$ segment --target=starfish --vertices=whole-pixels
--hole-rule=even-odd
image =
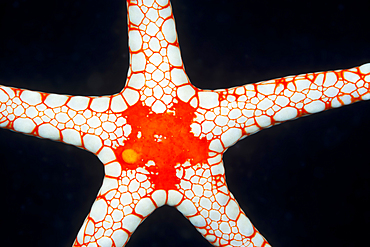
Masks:
[[[160,116],[160,119],[166,119],[165,123],[170,122],[170,119],[168,119],[168,115],[160,115],[165,113],[160,112],[154,112],[150,113],[149,111],[145,112],[145,110],[141,109],[141,110],[136,112],[138,112],[145,113],[149,120],[153,120],[156,116]],[[170,184],[161,184],[162,179],[161,181],[157,181],[152,183],[158,186],[157,188],[162,189],[165,191],[173,189],[171,186],[178,183],[177,181],[174,182]],[[129,161],[126,160],[126,163],[130,163],[130,158],[133,158],[134,161],[137,154],[138,153],[130,151],[131,149],[126,149],[127,150],[128,150],[128,154],[124,155],[122,156],[127,158],[128,157]],[[169,108],[168,111],[172,113],[174,117],[178,114],[177,109],[180,109],[184,106],[174,104],[174,108]],[[166,181],[170,181],[175,180],[178,178],[171,177],[167,177]],[[157,122],[161,120],[156,120],[158,121],[151,121],[146,124],[148,127],[153,122]],[[118,150],[117,152],[125,153],[125,150],[120,150],[116,149]],[[128,119],[131,117],[128,117],[136,114],[129,114],[128,113],[127,118]],[[136,131],[137,136],[142,134],[138,133],[141,131]],[[143,134],[142,133],[143,137],[141,138],[145,140],[145,136],[148,136]],[[134,107],[137,105],[133,104],[131,109],[135,109]],[[182,131],[181,127],[179,127],[178,132]],[[157,139],[156,142],[160,139],[161,139],[161,136],[158,136],[159,139]],[[155,136],[151,134],[150,134],[146,133],[150,136]],[[164,158],[166,157],[161,157],[161,161]],[[164,129],[159,132],[164,132]],[[161,140],[158,142],[163,142],[163,140]],[[141,143],[139,146],[143,146]],[[120,163],[123,163],[121,159]],[[148,166],[148,170],[150,167],[152,166]],[[144,133],[144,130],[141,132]],[[193,151],[192,154],[195,150],[191,150]],[[123,161],[125,161],[124,157]],[[129,110],[125,111],[128,112]],[[132,121],[136,122],[133,120],[132,120]],[[160,174],[160,172],[157,173]],[[204,145],[199,145],[202,146]],[[157,163],[159,162],[158,160]],[[168,186],[170,187],[166,187],[167,186]]]

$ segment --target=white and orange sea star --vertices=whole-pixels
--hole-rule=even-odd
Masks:
[[[368,103],[360,103],[356,105],[331,111],[301,120],[290,122],[278,127],[264,131],[257,135],[246,139],[252,139],[253,140],[243,141],[242,144],[238,144],[238,147],[233,149],[237,149],[238,151],[229,150],[237,155],[238,152],[246,152],[242,150],[248,150],[248,155],[252,155],[252,151],[255,148],[255,151],[261,154],[250,157],[243,158],[241,161],[235,161],[235,158],[231,157],[229,161],[226,160],[226,171],[228,172],[228,164],[234,164],[230,165],[231,174],[236,173],[234,175],[240,180],[232,186],[234,179],[231,177],[232,175],[227,174],[228,182],[229,186],[238,199],[239,203],[241,203],[243,208],[248,211],[248,207],[253,208],[253,206],[250,206],[251,201],[253,201],[250,194],[255,194],[254,200],[261,200],[261,197],[263,198],[261,204],[254,206],[254,208],[261,207],[264,208],[267,212],[263,213],[266,215],[273,214],[268,211],[274,212],[276,202],[285,201],[281,197],[280,200],[272,201],[267,194],[263,194],[267,189],[273,190],[273,184],[281,179],[281,177],[288,176],[284,178],[293,180],[289,182],[290,184],[286,190],[288,194],[289,191],[293,190],[293,195],[296,195],[296,197],[300,194],[296,192],[291,184],[298,183],[296,180],[301,180],[301,175],[296,175],[301,173],[310,172],[310,174],[316,183],[320,184],[320,181],[327,179],[329,177],[336,181],[327,184],[334,183],[331,188],[346,188],[343,184],[340,184],[340,180],[345,180],[345,177],[340,177],[342,173],[338,175],[339,177],[333,178],[329,175],[330,169],[326,170],[329,165],[331,169],[340,169],[340,166],[343,166],[353,160],[353,156],[357,156],[354,162],[349,165],[353,166],[353,163],[361,163],[361,157],[358,157],[360,155],[361,151],[352,150],[351,146],[355,146],[357,150],[361,150],[362,147],[360,144],[363,138],[361,136],[363,132],[359,132],[359,130],[353,130],[365,124],[366,124],[366,119],[370,119],[363,115],[366,115],[366,112],[368,112]],[[240,49],[244,48],[240,46],[234,50],[228,50],[229,48],[225,48],[228,40],[219,41],[219,37],[231,35],[231,31],[243,30],[242,27],[236,28],[231,30],[230,33],[213,34],[216,36],[208,41],[205,41],[205,44],[207,44],[207,49],[211,51],[213,50],[213,55],[202,54],[200,53],[202,49],[196,53],[195,51],[189,52],[193,47],[187,48],[187,52],[184,52],[184,43],[188,45],[192,40],[191,33],[180,34],[182,29],[180,24],[180,18],[185,18],[185,16],[180,17],[181,12],[189,11],[190,6],[183,6],[179,4],[179,10],[176,11],[176,2],[174,3],[174,12],[178,25],[180,44],[185,62],[185,66],[192,82],[194,82],[198,86],[208,88],[228,87],[298,73],[351,67],[355,65],[359,65],[367,60],[369,57],[363,54],[362,57],[354,58],[352,56],[355,56],[352,54],[342,61],[342,64],[338,64],[336,60],[334,65],[324,65],[321,67],[319,65],[312,65],[314,63],[321,63],[316,61],[323,61],[317,58],[310,58],[308,62],[305,62],[305,59],[301,58],[309,55],[314,57],[322,55],[322,53],[327,52],[330,55],[341,54],[337,56],[344,56],[348,55],[344,52],[344,54],[339,50],[336,53],[328,47],[326,51],[321,50],[321,53],[316,53],[316,56],[309,53],[313,53],[309,48],[304,47],[302,49],[296,48],[299,49],[297,53],[299,54],[301,51],[302,55],[295,55],[290,60],[296,61],[291,64],[287,62],[281,62],[281,60],[288,61],[284,60],[286,58],[274,58],[280,61],[274,61],[270,63],[274,65],[277,64],[279,69],[270,68],[270,75],[264,75],[266,69],[264,64],[260,65],[258,68],[252,67],[252,69],[248,70],[249,68],[244,68],[249,66],[254,66],[250,63],[254,63],[255,60],[260,61],[263,60],[264,63],[269,63],[264,61],[268,60],[271,54],[272,57],[275,50],[287,49],[288,46],[283,46],[283,48],[276,48],[276,49],[270,47],[270,49],[265,48],[271,53],[265,55],[269,57],[264,57],[264,55],[256,55],[256,58],[245,58],[246,55],[251,56],[251,53],[256,53],[254,50],[258,50],[258,49],[246,48],[247,50],[242,52],[244,58],[245,60],[238,60],[239,63],[240,64],[234,67],[227,64],[230,58],[240,59]],[[74,168],[67,168],[68,172],[63,171],[63,167],[55,167],[59,165],[62,166],[62,164],[69,164],[70,167],[78,166],[74,164],[70,164],[75,161],[72,159],[72,157],[66,158],[64,161],[50,161],[51,158],[49,156],[44,156],[45,151],[42,150],[39,153],[41,155],[42,152],[44,157],[45,161],[41,160],[32,161],[30,157],[32,157],[35,151],[33,147],[30,146],[35,145],[37,149],[39,145],[43,145],[42,143],[44,143],[46,149],[48,145],[54,145],[54,144],[50,144],[50,141],[42,141],[31,138],[28,145],[23,143],[23,138],[25,141],[29,140],[29,137],[22,138],[22,144],[17,144],[14,147],[13,144],[9,144],[9,139],[13,139],[14,133],[9,133],[12,134],[10,138],[1,138],[2,142],[4,142],[4,148],[2,148],[3,156],[8,155],[10,153],[9,149],[17,149],[17,152],[10,158],[5,158],[5,160],[9,160],[7,162],[11,167],[6,169],[10,169],[12,176],[10,177],[13,183],[11,183],[11,188],[15,188],[9,192],[9,196],[16,197],[25,199],[19,204],[26,212],[31,208],[37,212],[37,207],[44,207],[40,201],[47,201],[48,199],[44,199],[52,192],[47,190],[45,184],[56,183],[50,180],[55,180],[56,177],[58,179],[57,183],[65,183],[65,180],[59,176],[60,173],[52,173],[53,171],[50,171],[52,175],[45,174],[45,171],[55,169],[64,174],[64,177],[72,173]],[[45,60],[49,61],[48,59],[53,60],[53,59],[47,58],[48,47],[46,47],[43,54],[43,50],[38,50],[41,51],[41,54],[36,52],[33,54],[35,61],[31,70],[27,70],[26,66],[22,67],[22,64],[28,61],[22,60],[22,53],[19,54],[20,56],[16,58],[19,59],[21,62],[18,63],[21,71],[20,72],[30,72],[32,76],[20,75],[15,73],[19,73],[15,70],[13,75],[10,75],[10,78],[13,78],[12,82],[5,83],[12,86],[23,87],[42,91],[57,91],[58,88],[48,88],[48,85],[46,84],[44,89],[43,85],[29,86],[28,81],[59,81],[52,77],[58,77],[56,75],[64,71],[55,72],[53,75],[42,75],[41,79],[37,79],[34,72],[30,72],[33,69],[37,71],[38,64],[46,66],[47,62],[44,62],[42,60],[43,55],[46,55]],[[186,32],[190,30],[191,27],[201,33],[204,28],[212,26],[219,26],[223,24],[224,20],[231,19],[234,20],[235,17],[236,19],[241,18],[240,13],[229,14],[232,6],[230,6],[224,10],[222,7],[218,9],[215,7],[212,13],[219,13],[216,17],[216,20],[211,21],[208,25],[205,25],[205,27],[195,27],[194,26],[188,27],[188,30],[184,28]],[[29,220],[26,221],[31,225],[28,228],[35,228],[35,229],[31,229],[35,231],[35,235],[40,237],[35,237],[35,241],[38,241],[37,239],[48,239],[48,236],[42,235],[40,233],[48,230],[49,223],[51,227],[57,227],[58,223],[57,223],[58,217],[53,220],[48,220],[52,216],[46,215],[48,221],[42,223],[44,228],[40,230],[38,227],[32,227],[34,224],[38,224],[32,221],[36,221],[40,217],[40,214],[32,216],[32,213],[28,214]],[[281,223],[281,219],[276,219],[270,222],[267,219],[265,223],[268,230],[263,231],[270,241],[274,242],[279,241],[278,238],[280,236],[273,237],[274,241],[271,240],[270,233],[267,233],[269,231],[279,231],[277,228],[283,227],[281,225],[289,224],[291,220],[288,218],[297,216],[289,210],[287,210],[286,219],[283,216],[280,216],[287,221],[285,223]],[[70,90],[76,90],[76,91],[58,91],[58,93],[81,94],[85,95],[97,95],[97,94],[115,93],[117,90],[105,91],[103,92],[99,87],[95,92],[93,89],[85,89],[86,86],[79,86],[81,89],[73,89],[77,83],[73,83]],[[31,179],[32,182],[32,186],[29,185],[29,183],[23,181],[27,181],[27,177],[29,174],[27,173],[23,175],[22,172],[18,170],[24,169],[24,170],[29,171],[30,168],[23,168],[22,166],[13,163],[13,160],[17,158],[13,158],[13,156],[19,156],[19,159],[24,159],[26,160],[20,160],[23,165],[32,162],[32,170],[35,170],[43,175],[31,175],[36,176],[36,179]],[[295,36],[299,40],[295,42],[294,38],[285,42],[286,43],[290,42],[294,44],[292,45],[299,46],[299,44],[307,42],[308,44],[305,44],[310,47],[312,42],[318,42],[319,39],[311,38],[306,36],[311,36],[309,34],[305,34],[304,30],[303,33],[298,32]],[[232,40],[233,44],[240,44],[244,42],[248,44],[252,43],[254,45],[258,47],[267,47],[262,45],[258,46],[253,42],[258,43],[258,41],[250,41],[253,38],[256,37],[261,33],[258,32],[255,35],[247,35],[248,40],[239,36],[234,36],[234,39]],[[91,70],[86,70],[83,73],[86,74],[85,79],[81,79],[87,81],[86,78],[90,78],[90,81],[94,81],[95,78],[104,77],[109,77],[112,73],[109,71],[102,75],[100,72],[92,73]],[[307,139],[315,143],[312,151],[305,151],[305,153],[300,153],[302,151],[294,150],[294,146],[300,146],[301,149],[303,142],[308,142]],[[288,155],[282,155],[277,153],[288,153],[291,152],[295,154],[294,159],[291,161],[294,164],[294,172],[288,170],[289,167],[289,161],[284,160],[287,158]],[[51,156],[55,156],[58,155],[59,150],[68,153],[71,149],[69,146],[65,147],[57,144],[56,147],[49,148],[51,153],[53,149],[57,150]],[[94,158],[90,155],[79,159],[80,162],[86,162],[86,169],[94,169],[90,168],[92,162],[86,160],[94,160]],[[350,158],[348,161],[345,160],[350,155],[343,155],[338,161],[332,160],[334,155],[338,156],[338,153],[351,152]],[[147,227],[159,228],[156,224],[159,223],[153,219],[153,222],[150,218],[145,223]],[[68,54],[72,59],[77,59],[78,62],[79,60],[78,56],[83,55],[84,50],[74,53],[72,52]],[[23,237],[21,230],[10,230],[17,234],[18,238],[10,238],[11,241],[23,241],[18,239]],[[64,204],[68,204],[68,198],[58,198],[61,209],[64,207],[70,208]],[[221,57],[220,60],[226,61],[226,64],[222,64],[218,62],[214,64],[217,57],[217,53],[226,54],[226,57],[224,56]],[[295,142],[295,144],[286,144],[284,140],[285,147],[277,147],[281,145],[281,138],[286,138],[290,140],[290,142]],[[252,222],[254,222],[261,231],[263,227],[261,227],[259,223],[256,223],[259,220],[258,218],[250,215],[250,211],[246,214],[252,217]],[[34,180],[38,180],[37,177],[40,179],[43,178],[44,180],[39,186],[39,189],[33,187],[35,182]],[[361,178],[361,175],[357,172],[352,171],[351,175],[349,177]],[[29,196],[35,192],[28,192],[23,187],[28,187],[29,190],[38,191],[39,195],[36,194],[34,197]],[[212,45],[208,45],[209,43],[217,43],[216,40],[222,44],[218,48],[213,48]],[[361,48],[362,41],[360,40],[353,41],[354,45],[352,44],[351,47],[358,45]],[[125,75],[126,71],[120,68],[114,73]],[[341,138],[344,139],[344,144],[338,144],[338,141],[340,134],[345,136]],[[242,176],[248,176],[249,179],[257,183],[245,182]],[[311,214],[309,207],[308,209],[302,212],[298,213],[299,216],[310,213]],[[298,224],[298,229],[300,227],[304,229],[306,228],[312,229],[307,226],[305,223]],[[19,225],[19,221],[13,219],[7,222],[12,222],[10,224]],[[226,78],[231,78],[232,84],[227,85],[225,82]],[[363,187],[352,185],[352,189],[357,191]],[[258,195],[255,191],[259,187],[265,187]],[[80,64],[84,63],[89,65],[95,61],[90,62],[89,58]],[[82,220],[85,217],[86,212],[82,212],[79,220]],[[117,79],[114,84],[119,84],[122,83],[122,78]],[[352,53],[360,52],[360,48],[350,48],[354,50]],[[98,187],[96,187],[94,191],[90,192],[92,197],[94,197]],[[312,195],[312,200],[323,197],[322,195],[319,196]],[[210,85],[200,84],[202,81],[208,80]],[[329,123],[324,124],[318,122],[327,121],[326,119],[332,119]],[[271,42],[277,44],[282,38],[278,36],[275,42]],[[78,81],[77,76],[69,75],[70,77],[74,78],[71,80]],[[61,77],[61,80],[64,87],[66,78]],[[99,161],[95,160],[96,165],[94,166],[99,169],[98,166],[100,166]],[[235,8],[243,6],[246,9],[252,7],[246,4]],[[44,72],[43,68],[38,68],[38,73],[43,73]],[[199,75],[199,77],[196,76],[195,73],[200,73],[201,70],[205,75]],[[264,184],[263,179],[269,179],[270,183]],[[43,42],[36,43],[36,46],[42,46],[44,44]],[[79,9],[80,11],[84,11],[86,6],[79,8],[73,7]],[[216,71],[219,73],[216,76],[211,74],[211,72]],[[151,242],[151,239],[147,240],[148,242],[142,239],[137,241],[144,241],[144,243]],[[68,17],[60,17],[65,23]],[[189,63],[187,59],[199,59]],[[292,70],[285,70],[284,67],[293,67]],[[35,46],[35,44],[28,46],[28,49],[32,49]],[[106,45],[112,45],[114,47],[114,42],[110,43],[107,41]],[[125,26],[116,24],[116,26],[125,29]],[[263,173],[258,166],[262,166],[262,169],[267,169]],[[287,196],[287,201],[290,197],[289,195],[279,195],[280,197]],[[293,202],[290,202],[291,204],[297,203],[297,199],[293,199]],[[317,164],[318,160],[324,159],[321,164]],[[245,186],[244,189],[240,189],[240,191],[238,192],[234,190],[239,190],[239,187]],[[259,78],[257,75],[248,77],[249,75],[262,74]],[[267,139],[266,141],[259,141],[256,139],[261,138],[261,139]],[[328,156],[332,158],[325,161],[325,156]],[[92,41],[90,44],[93,46],[98,44]],[[274,34],[264,38],[261,38],[261,40],[265,40]],[[309,132],[309,133],[316,132],[315,134],[307,134],[302,132]],[[120,6],[122,15],[122,11],[125,8],[121,5]],[[126,45],[121,45],[121,49],[125,49]],[[291,176],[279,170],[287,171]],[[15,193],[20,193],[21,190],[25,194],[20,195]],[[303,135],[297,140],[296,135]],[[342,50],[345,50],[346,47],[343,43]],[[25,147],[23,150],[19,146],[25,145]],[[17,213],[14,214],[13,213],[11,219],[14,218]],[[254,11],[249,9],[251,16]],[[8,80],[9,77],[4,77],[4,81]],[[301,68],[296,63],[303,64]],[[311,157],[311,152],[317,152]],[[45,169],[42,164],[39,163],[45,162]],[[274,178],[274,176],[280,176],[280,179]],[[337,25],[343,24],[339,20]],[[196,37],[200,41],[204,38]],[[30,153],[27,155],[28,149],[31,149]],[[135,234],[133,236],[130,242],[134,240]],[[292,176],[297,176],[297,178],[291,179]],[[295,132],[297,134],[289,133],[289,132],[297,131]],[[61,196],[61,197],[67,197],[69,192],[66,192],[67,196]],[[348,192],[347,197],[351,197],[348,194],[351,194],[351,192]],[[114,49],[111,48],[110,52],[114,52]],[[210,79],[204,79],[207,78],[205,75],[208,75]],[[22,7],[22,2],[20,2],[20,9]],[[125,32],[121,30],[117,30],[117,32]],[[71,42],[76,38],[71,38],[70,41]],[[301,123],[304,127],[298,127]],[[348,131],[343,134],[345,128]],[[48,215],[48,210],[43,209],[44,212],[46,211]],[[327,42],[330,43],[330,37],[326,39],[329,39]],[[261,70],[260,74],[255,71]],[[66,153],[62,154],[62,156],[67,156]],[[249,198],[243,199],[244,195]],[[105,85],[100,85],[104,87],[110,87]],[[305,149],[307,150],[307,144],[305,144]],[[361,167],[356,167],[356,169],[362,169]],[[283,205],[278,205],[277,207],[283,207]],[[105,14],[101,13],[100,18]],[[250,141],[250,144],[243,144]],[[317,144],[324,141],[324,144]],[[332,161],[335,165],[329,164]],[[79,227],[77,222],[76,230]],[[39,240],[41,243],[46,240]],[[42,24],[47,27],[47,23]],[[76,23],[71,23],[71,27]],[[263,25],[261,29],[266,29]],[[71,67],[66,66],[67,69],[70,69]],[[82,64],[81,72],[84,68]],[[22,79],[26,84],[22,84]],[[43,198],[38,201],[38,197]],[[305,234],[302,234],[302,238],[304,238]],[[347,151],[349,145],[350,151]],[[23,152],[26,152],[26,155],[23,155]],[[252,165],[252,171],[249,170]],[[325,211],[325,202],[323,207]],[[122,67],[127,68],[124,64]],[[95,39],[95,37],[91,37],[91,39]],[[120,40],[125,40],[125,38],[122,38]],[[301,69],[302,67],[305,67],[304,70]],[[104,70],[102,68],[96,70]],[[18,85],[16,81],[20,81]],[[355,136],[359,136],[357,140]],[[53,166],[49,166],[52,162]],[[13,170],[17,167],[17,171]],[[60,193],[57,192],[57,195],[59,196]],[[22,225],[18,229],[22,229]],[[344,7],[344,12],[347,9]],[[125,18],[120,17],[120,20]],[[339,44],[343,41],[338,41]],[[239,74],[244,77],[239,77]],[[310,180],[310,177],[305,179]],[[319,238],[322,235],[318,234]],[[70,12],[72,16],[73,11]],[[98,28],[105,28],[104,26]],[[87,39],[85,41],[88,45]],[[87,50],[87,48],[80,48]],[[265,156],[272,156],[267,158]],[[16,212],[23,212],[21,210]],[[304,240],[297,240],[299,242]],[[348,114],[350,117],[347,119]],[[24,189],[20,190],[19,187]],[[203,10],[199,12],[203,13]],[[271,20],[275,18],[271,17]],[[267,45],[270,44],[271,47],[270,41]],[[59,67],[61,64],[57,64]],[[266,67],[270,67],[267,64]],[[198,72],[192,72],[192,70]],[[279,74],[273,74],[273,73],[279,73]],[[319,140],[317,138],[323,138]],[[34,143],[40,143],[40,144],[34,144]],[[297,166],[301,166],[298,169]],[[90,171],[84,171],[85,173]],[[247,185],[241,185],[247,183]],[[298,200],[298,203],[302,202]],[[259,209],[255,209],[257,212]],[[286,235],[285,238],[289,238]],[[264,148],[263,152],[261,149]],[[80,192],[82,195],[83,191]],[[89,206],[86,208],[87,211]],[[280,13],[280,15],[285,15]],[[230,23],[235,23],[232,21]],[[237,41],[235,39],[240,39]],[[54,55],[54,60],[56,55]],[[227,70],[232,70],[227,72]],[[322,128],[327,128],[322,130]],[[6,133],[4,135],[9,135]],[[272,139],[277,139],[274,141]],[[322,145],[317,147],[317,145]],[[84,153],[79,151],[79,153]],[[260,176],[265,176],[261,178]],[[329,217],[334,217],[329,215]],[[165,241],[162,239],[160,241]],[[200,3],[197,3],[198,6]],[[113,6],[114,9],[116,6]],[[285,14],[286,17],[288,14]],[[59,26],[53,27],[56,28]],[[342,36],[345,34],[339,35]],[[9,45],[10,41],[7,44]],[[310,50],[308,53],[307,50]],[[299,158],[299,161],[296,161]],[[276,162],[278,165],[275,165]],[[60,187],[57,190],[61,189]],[[329,190],[330,192],[335,193]],[[102,56],[104,58],[104,54]],[[235,189],[232,188],[234,186]]]

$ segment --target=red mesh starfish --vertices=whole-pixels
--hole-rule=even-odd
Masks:
[[[245,246],[252,240],[255,246],[263,245],[263,240],[259,245],[254,228],[248,228],[248,221],[233,206],[233,198],[228,199],[229,192],[222,190],[224,182],[219,155],[229,146],[240,138],[272,124],[322,110],[332,105],[338,106],[347,100],[354,101],[361,97],[366,100],[369,85],[350,90],[368,75],[368,65],[355,70],[308,75],[302,78],[296,77],[253,86],[240,87],[236,90],[202,91],[192,87],[181,72],[182,64],[176,55],[177,40],[164,35],[167,45],[160,44],[160,49],[152,39],[141,45],[137,42],[130,43],[132,58],[132,70],[129,74],[127,85],[122,95],[90,99],[79,97],[67,97],[14,90],[19,93],[19,99],[4,87],[3,99],[4,103],[19,101],[23,102],[24,113],[17,105],[13,106],[16,117],[19,110],[19,118],[14,121],[9,117],[3,122],[9,128],[47,138],[56,139],[82,147],[97,154],[106,166],[106,180],[95,207],[96,211],[89,220],[96,223],[96,232],[93,237],[98,239],[98,244],[114,241],[124,243],[126,234],[133,230],[131,224],[137,223],[153,209],[163,203],[176,206],[195,224],[199,224],[200,231],[211,241],[238,246],[243,240]],[[126,224],[107,233],[113,226],[103,226],[111,223],[118,214],[116,210],[128,216],[117,221]],[[129,18],[133,24],[131,41],[135,39],[136,29],[142,22],[134,23],[137,19]],[[206,210],[207,198],[214,198],[219,205]],[[163,48],[167,51],[168,59],[164,58],[158,62],[158,56]],[[216,189],[207,197],[208,185]],[[151,32],[151,21],[143,25]],[[226,198],[223,206],[217,196]],[[339,78],[344,78],[347,84],[340,84]],[[236,233],[227,232],[233,227],[237,228]],[[220,237],[217,230],[229,235]],[[170,75],[166,83],[166,66]],[[160,26],[165,34],[168,26]],[[239,241],[237,232],[244,234]],[[146,44],[150,48],[141,53]],[[84,236],[81,241],[88,241],[89,237]],[[162,150],[168,150],[169,155],[164,155]],[[141,72],[143,62],[146,74]],[[92,231],[88,222],[86,231]],[[319,92],[326,92],[325,96],[320,96]],[[213,164],[210,159],[219,160]],[[344,93],[338,98],[336,93]],[[99,236],[102,228],[105,233]],[[80,130],[84,134],[75,134]],[[210,175],[205,175],[208,168]],[[202,183],[201,178],[207,179]],[[354,91],[359,93],[350,95]]]

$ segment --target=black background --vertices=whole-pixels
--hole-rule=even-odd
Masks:
[[[228,186],[249,218],[274,247],[304,246],[357,246],[367,243],[370,219],[369,202],[370,102],[363,102],[296,120],[262,131],[243,140],[228,150],[224,157]],[[192,83],[201,88],[225,88],[294,74],[353,67],[370,61],[369,1],[256,1],[246,0],[238,1],[204,0],[194,1],[178,0],[172,2],[185,66]],[[102,95],[115,93],[121,90],[125,82],[128,65],[126,14],[125,3],[121,0],[101,1],[1,0],[0,5],[0,84],[48,92],[77,95]],[[103,176],[103,167],[94,155],[72,146],[27,136],[6,130],[0,130],[0,152],[2,172],[2,246],[71,246],[74,239],[98,192]],[[166,206],[157,210],[136,230],[127,246],[210,246],[183,216],[173,208]]]

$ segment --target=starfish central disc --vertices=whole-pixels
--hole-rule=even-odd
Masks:
[[[115,150],[118,160],[124,170],[132,170],[142,166],[150,173],[149,178],[156,189],[176,189],[180,181],[180,177],[176,176],[176,171],[185,167],[199,165],[207,162],[209,141],[204,138],[196,137],[191,131],[190,125],[195,117],[195,109],[185,103],[181,102],[175,104],[164,113],[154,113],[148,106],[143,106],[141,102],[136,103],[132,108],[122,113],[127,117],[127,122],[131,127],[131,132],[124,146],[120,147]]]

